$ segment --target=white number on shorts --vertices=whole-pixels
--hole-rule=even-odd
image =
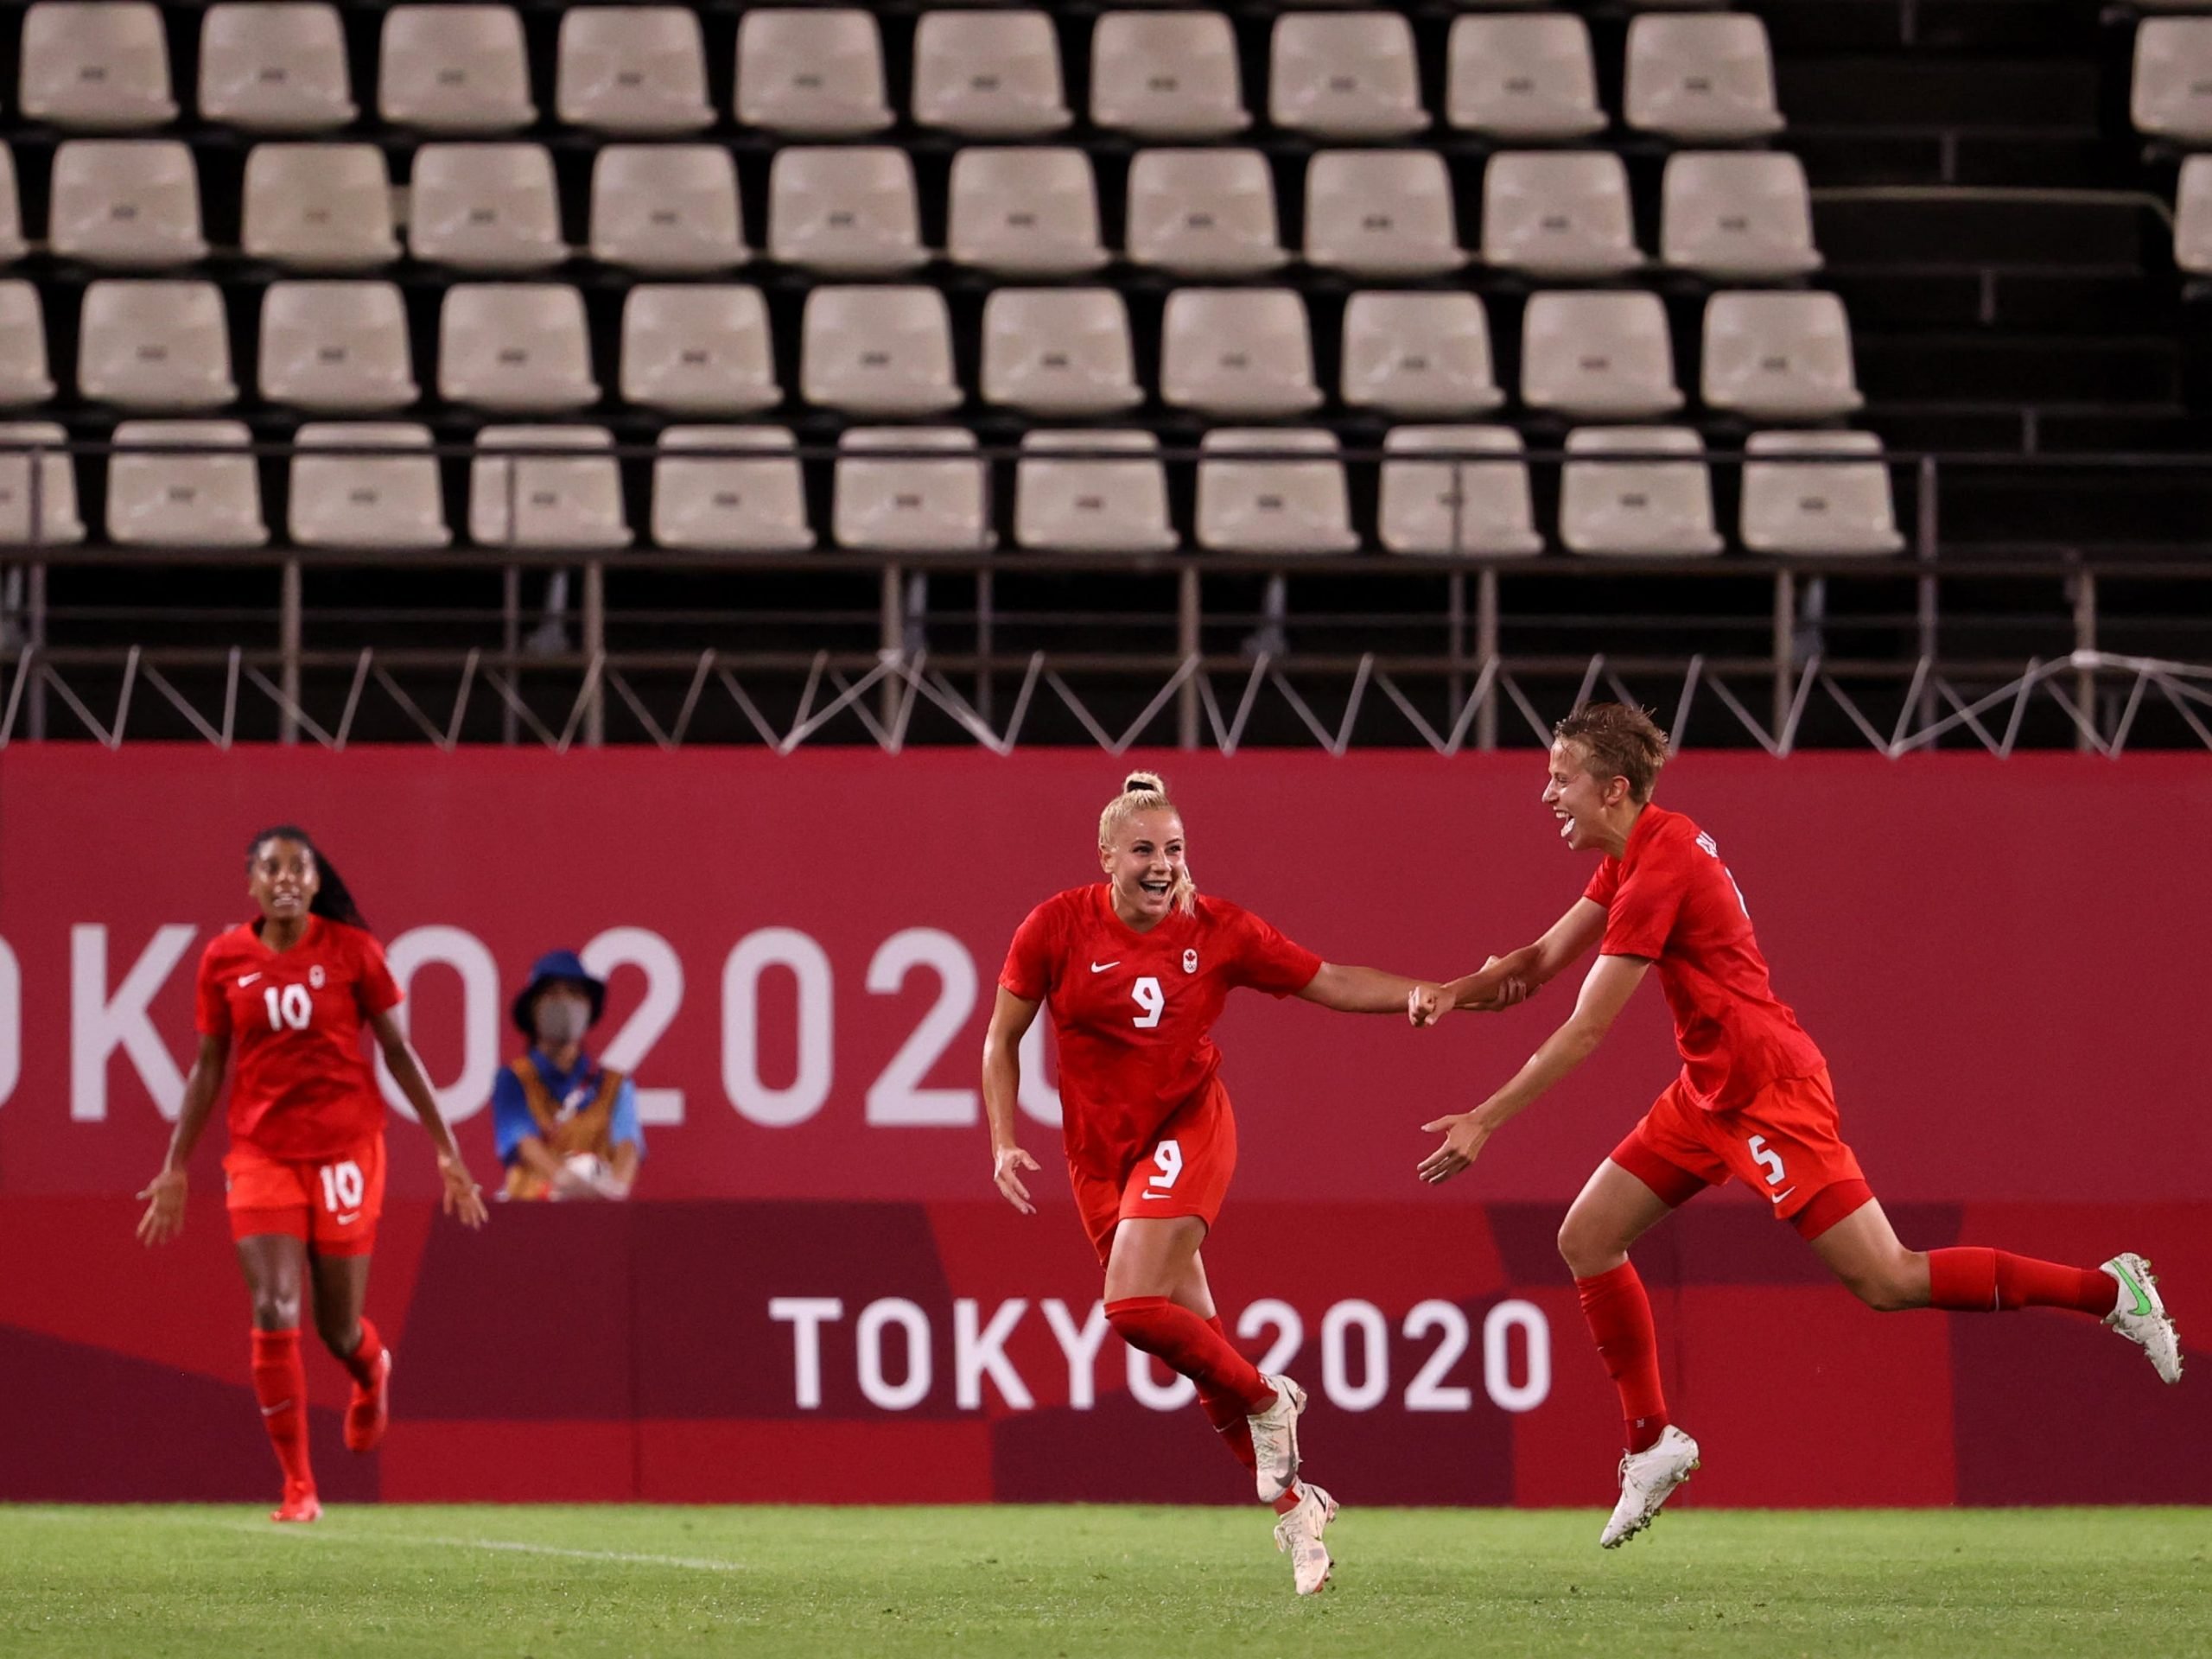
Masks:
[[[1768,1171],[1764,1179],[1770,1186],[1779,1186],[1785,1179],[1784,1163],[1779,1154],[1768,1146],[1764,1136],[1756,1135],[1749,1137],[1747,1143],[1754,1161]]]
[[[349,1160],[318,1169],[327,1210],[334,1214],[340,1211],[357,1209],[362,1203],[365,1192],[364,1177],[357,1162]]]
[[[1184,1168],[1184,1160],[1177,1139],[1163,1139],[1155,1147],[1153,1157],[1159,1172],[1149,1178],[1148,1185],[1166,1190],[1173,1187]]]
[[[264,1002],[272,1031],[281,1031],[288,1026],[294,1030],[305,1031],[311,1020],[312,1004],[307,987],[295,983],[282,988],[270,987],[264,991]]]
[[[1164,1008],[1164,995],[1158,977],[1147,976],[1138,978],[1132,988],[1132,996],[1144,1011],[1133,1020],[1137,1028],[1155,1028],[1160,1023]]]

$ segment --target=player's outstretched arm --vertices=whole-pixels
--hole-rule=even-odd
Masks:
[[[1016,1115],[1020,1078],[1020,1046],[1041,1006],[999,988],[983,1046],[982,1084],[992,1154],[994,1182],[1003,1197],[1023,1215],[1035,1214],[1035,1206],[1020,1174],[1022,1170],[1035,1172],[1040,1167],[1017,1143]]]
[[[444,1211],[473,1229],[482,1226],[489,1217],[480,1186],[473,1180],[449,1128],[444,1121],[404,1033],[389,1009],[369,1017],[371,1025],[391,1074],[432,1140],[443,1188]]]
[[[188,1185],[186,1166],[207,1124],[220,1088],[227,1061],[227,1040],[201,1034],[192,1070],[187,1080],[178,1119],[162,1170],[136,1197],[147,1201],[149,1206],[136,1230],[138,1239],[150,1248],[179,1235],[182,1230]]]
[[[1510,1007],[1532,995],[1595,946],[1603,937],[1607,912],[1605,906],[1586,898],[1579,899],[1542,937],[1532,944],[1488,961],[1483,969],[1449,982],[1444,988],[1449,1000],[1446,1007],[1487,1012]],[[1408,1007],[1416,1027],[1434,1022],[1422,1017],[1422,1009]]]
[[[1445,1133],[1446,1140],[1419,1166],[1420,1178],[1432,1185],[1447,1179],[1473,1161],[1493,1133],[1580,1065],[1596,1050],[1651,965],[1647,958],[1618,956],[1601,956],[1584,982],[1574,1011],[1503,1087],[1471,1111],[1440,1117],[1421,1126],[1427,1131]]]
[[[1441,1005],[1443,988],[1434,982],[1412,979],[1370,968],[1324,963],[1313,979],[1295,995],[1303,1000],[1335,1011],[1360,1014],[1394,1014],[1408,1007],[1409,999],[1427,995]]]

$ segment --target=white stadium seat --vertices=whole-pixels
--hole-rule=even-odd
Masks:
[[[1504,396],[1496,384],[1488,321],[1479,297],[1470,291],[1361,291],[1349,297],[1344,313],[1339,393],[1346,406],[1419,416],[1463,416],[1486,412],[1502,404]]]
[[[20,111],[25,118],[67,128],[99,131],[130,130],[167,124],[179,114],[172,92],[166,35],[159,8],[145,0],[38,0],[24,14],[21,40]]]
[[[562,124],[622,135],[661,136],[696,132],[712,124],[715,113],[709,101],[703,39],[696,10],[682,5],[613,4],[575,7],[563,12],[559,35],[556,107]]]
[[[1619,155],[1608,151],[1501,152],[1492,155],[1485,169],[1482,252],[1486,264],[1544,279],[1588,279],[1621,274],[1641,267],[1644,260],[1635,243],[1627,170]]]
[[[1718,555],[1724,545],[1714,527],[1710,481],[1700,437],[1692,428],[1632,426],[1573,430],[1567,440],[1569,458],[1562,467],[1559,535],[1564,545],[1574,553],[1611,556],[1690,556]],[[1683,455],[1683,460],[1608,460],[1597,457],[1657,453]]]
[[[1098,554],[1172,551],[1179,541],[1169,518],[1166,481],[1157,437],[1147,431],[1058,429],[1024,433],[1016,473],[1015,537],[1021,547],[1039,551]]]
[[[315,0],[224,0],[207,9],[200,30],[198,111],[203,119],[257,132],[318,132],[346,125],[357,118],[341,19],[335,6]]]
[[[1891,486],[1878,435],[1851,431],[1754,432],[1747,441],[1742,492],[1741,531],[1745,546],[1755,553],[1886,556],[1902,551],[1905,542],[1897,525]]]
[[[1128,319],[1121,293],[1108,288],[997,289],[989,295],[983,309],[982,393],[986,402],[1039,415],[1068,416],[1104,414],[1130,409],[1144,400],[1136,381]]]
[[[1053,19],[1045,10],[925,10],[915,26],[912,111],[918,125],[981,137],[1035,137],[1060,131],[1071,124]]]
[[[1308,412],[1324,400],[1315,383],[1313,351],[1305,300],[1294,289],[1180,289],[1170,293],[1164,309],[1160,370],[1160,397],[1171,406],[1237,417],[1277,416]]]
[[[1230,136],[1249,127],[1233,28],[1226,14],[1205,10],[1117,10],[1100,14],[1091,37],[1090,117],[1096,126],[1154,139],[1198,139]]]
[[[759,289],[741,285],[639,284],[630,288],[623,308],[620,389],[625,403],[682,413],[724,415],[753,412],[780,403],[783,394],[776,378],[766,309]]]
[[[2133,125],[2144,136],[2190,145],[2212,140],[2212,16],[2147,17],[2138,24],[2135,38],[2130,106]]]
[[[1221,428],[1205,433],[1198,470],[1197,540],[1207,550],[1236,553],[1325,554],[1357,551],[1359,538],[1351,528],[1346,478],[1335,435],[1326,430],[1288,428]],[[1293,452],[1295,458],[1261,459],[1268,452]]]
[[[950,168],[948,253],[952,261],[1012,276],[1042,276],[1089,273],[1106,264],[1109,257],[1101,240],[1096,182],[1089,156],[1078,148],[1009,148],[962,149]]]
[[[236,399],[226,309],[220,290],[212,281],[105,279],[92,283],[85,292],[79,337],[78,391],[86,398],[135,409],[195,410],[225,407]]]
[[[743,12],[737,35],[735,113],[741,124],[800,137],[850,137],[882,130],[896,118],[887,98],[881,39],[874,15],[862,9],[753,7]]]
[[[409,248],[416,258],[469,271],[520,272],[545,270],[565,261],[569,251],[562,236],[558,197],[550,153],[539,144],[428,143],[416,150],[410,192]]]
[[[632,539],[625,518],[620,471],[607,429],[593,426],[519,425],[483,428],[476,435],[476,454],[470,465],[469,537],[478,545],[557,550],[603,551],[627,547]],[[517,449],[573,451],[576,454],[510,454]]]
[[[1386,550],[1397,554],[1437,556],[1530,556],[1542,551],[1543,541],[1535,527],[1529,480],[1521,435],[1510,426],[1398,426],[1387,435],[1381,473],[1377,534]]]
[[[1639,16],[1630,22],[1627,45],[1623,113],[1629,127],[1688,142],[1749,139],[1771,136],[1785,125],[1777,101],[1772,57],[1764,23],[1750,13],[1713,12]]]
[[[48,233],[50,250],[58,256],[114,268],[155,270],[193,263],[207,255],[197,175],[191,149],[181,142],[138,139],[75,139],[56,147],[51,178]]]
[[[288,281],[270,284],[263,301],[257,375],[262,396],[270,401],[312,410],[348,413],[390,410],[404,407],[418,399],[406,315],[399,289],[388,282]]]
[[[387,264],[399,257],[386,159],[381,147],[372,143],[269,143],[257,144],[248,156],[245,174],[242,246],[247,256],[298,269],[315,270],[361,270]]]
[[[0,263],[11,263],[22,257],[29,248],[23,234],[17,177],[12,149],[4,143],[0,143]]]
[[[816,287],[807,296],[802,319],[801,389],[807,403],[873,416],[918,415],[953,409],[963,397],[954,375],[950,315],[943,293],[930,286],[824,286]]]
[[[1856,387],[1849,323],[1840,299],[1826,293],[1726,291],[1712,295],[1706,306],[1702,365],[1702,398],[1707,408],[1763,419],[1807,420],[1847,414],[1862,407],[1865,400]]]
[[[920,240],[918,197],[909,151],[896,146],[789,146],[777,151],[770,168],[769,251],[773,258],[834,276],[880,275],[908,270],[926,262],[928,255]]]
[[[263,519],[257,462],[246,450],[252,438],[245,423],[232,421],[140,421],[120,422],[111,435],[115,451],[109,459],[105,517],[108,539],[121,546],[207,547],[261,547],[270,539]],[[185,448],[238,449],[239,454],[179,453]]]
[[[1403,15],[1388,10],[1285,13],[1275,19],[1270,45],[1269,118],[1277,128],[1333,138],[1388,138],[1421,131],[1430,124],[1421,101],[1419,69],[1411,24]]]
[[[739,553],[792,553],[810,550],[817,540],[808,524],[803,477],[790,430],[769,426],[676,426],[662,430],[653,471],[652,522],[653,542],[671,550]],[[702,450],[740,451],[743,454],[695,454]]]
[[[1802,162],[1792,154],[1765,151],[1681,152],[1669,156],[1663,172],[1661,257],[1666,265],[1721,280],[1778,279],[1803,276],[1820,269],[1823,260],[1815,248],[1809,189]]]
[[[963,428],[881,427],[849,429],[841,436],[835,477],[834,530],[838,544],[857,550],[911,552],[989,550],[996,542],[988,524],[987,463],[976,457],[976,435]],[[950,458],[883,453],[897,451],[945,452]]]
[[[594,160],[591,190],[590,250],[594,259],[652,274],[689,274],[725,270],[744,264],[751,254],[744,240],[735,162],[728,148],[703,144],[603,145]]]
[[[38,288],[28,280],[0,280],[0,407],[16,407],[42,403],[53,396],[56,388],[51,376],[43,308]]]
[[[485,133],[514,130],[536,121],[519,14],[507,5],[401,3],[386,12],[380,38],[379,112],[387,123],[439,132]]]
[[[60,424],[50,422],[0,423],[0,545],[16,547],[74,543],[85,540],[86,530],[80,516],[73,463],[60,448],[67,436]],[[37,457],[35,488],[33,482],[34,460],[30,446],[53,447],[54,451]]]
[[[2183,160],[2178,177],[2175,212],[2174,256],[2178,269],[2193,275],[2212,274],[2212,155],[2193,155]]]
[[[1524,313],[1522,362],[1522,400],[1531,409],[1598,419],[1633,419],[1669,413],[1681,408],[1684,400],[1675,384],[1672,346],[1664,306],[1657,295],[1647,292],[1541,292],[1530,297]]]
[[[1135,264],[1189,275],[1222,276],[1255,274],[1277,269],[1289,257],[1280,245],[1272,168],[1262,153],[1254,149],[1194,148],[1142,149],[1132,159],[1128,171],[1125,245],[1126,256]]]
[[[289,472],[288,523],[289,537],[302,547],[372,550],[432,550],[448,547],[453,539],[445,518],[439,461],[430,451],[433,435],[424,425],[404,423],[308,423],[298,428]],[[372,448],[394,451],[390,455],[322,453],[332,449]]]
[[[1448,42],[1449,68],[1446,113],[1451,126],[1510,140],[1563,140],[1586,137],[1605,130],[1608,118],[1598,102],[1596,74],[1588,24],[1573,13],[1548,11],[1510,16],[1463,16],[1454,20]]]
[[[1361,150],[1321,151],[1311,158],[1306,178],[1305,255],[1310,264],[1365,276],[1440,276],[1462,268],[1468,257],[1459,244],[1452,181],[1443,156],[1432,150]]]
[[[600,389],[594,378],[582,297],[575,288],[558,284],[457,283],[447,289],[441,307],[438,388],[442,399],[491,409],[531,412],[579,409],[599,400]]]

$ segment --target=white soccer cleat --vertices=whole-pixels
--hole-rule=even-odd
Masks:
[[[2161,1379],[2169,1384],[2179,1382],[2183,1364],[2176,1325],[2166,1312],[2148,1262],[2136,1253],[2124,1252],[2101,1264],[2101,1270],[2114,1279],[2119,1286],[2118,1306],[2102,1322],[2145,1350]]]
[[[1699,1468],[1700,1460],[1697,1443],[1680,1429],[1669,1424],[1652,1446],[1642,1452],[1624,1454],[1619,1467],[1621,1496],[1600,1536],[1601,1548],[1616,1548],[1651,1524],[1671,1494]]]
[[[1275,1399],[1265,1410],[1248,1417],[1255,1459],[1255,1484],[1260,1501],[1271,1503],[1288,1491],[1297,1475],[1300,1461],[1296,1421],[1306,1405],[1306,1393],[1287,1376],[1262,1376],[1262,1380],[1275,1390]]]
[[[1277,1548],[1292,1555],[1297,1594],[1303,1596],[1316,1594],[1330,1582],[1333,1562],[1324,1541],[1324,1531],[1337,1516],[1338,1505],[1326,1491],[1307,1482],[1296,1507],[1281,1516],[1273,1529]]]

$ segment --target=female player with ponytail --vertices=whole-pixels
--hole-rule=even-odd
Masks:
[[[311,1276],[313,1310],[320,1338],[354,1380],[344,1433],[348,1449],[366,1452],[380,1440],[387,1422],[391,1356],[363,1313],[371,1256],[385,1186],[384,1109],[359,1040],[365,1025],[435,1147],[446,1211],[472,1228],[483,1224],[487,1211],[393,1013],[402,995],[343,879],[305,832],[289,824],[262,831],[248,843],[249,891],[260,916],[216,937],[203,953],[197,976],[198,1050],[164,1166],[138,1197],[149,1201],[137,1235],[149,1247],[176,1236],[183,1226],[188,1164],[219,1096],[233,1042],[238,1062],[228,1110],[232,1148],[223,1161],[232,1233],[253,1304],[252,1384],[285,1480],[276,1522],[313,1522],[321,1514],[308,1458],[307,1395],[298,1329],[303,1279]]]
[[[1349,1013],[1395,1013],[1427,984],[1366,968],[1330,964],[1233,903],[1198,894],[1186,859],[1184,825],[1159,776],[1131,773],[1100,817],[1097,851],[1105,881],[1065,891],[1038,906],[1016,931],[1001,976],[984,1048],[982,1077],[996,1187],[1024,1215],[1035,1212],[1021,1173],[1039,1167],[1014,1139],[1021,1039],[1043,1003],[1050,1002],[1059,1046],[1065,1142],[1071,1186],[1085,1228],[1105,1269],[1106,1317],[1125,1340],[1192,1380],[1203,1409],[1277,1513],[1277,1548],[1292,1554],[1299,1594],[1319,1591],[1332,1570],[1323,1535],[1338,1507],[1326,1492],[1300,1480],[1296,1425],[1306,1396],[1289,1377],[1263,1376],[1227,1341],[1199,1252],[1225,1198],[1236,1160],[1236,1131],[1211,1030],[1230,989],[1247,986]],[[1468,988],[1459,1006],[1485,1005],[1480,986]]]

